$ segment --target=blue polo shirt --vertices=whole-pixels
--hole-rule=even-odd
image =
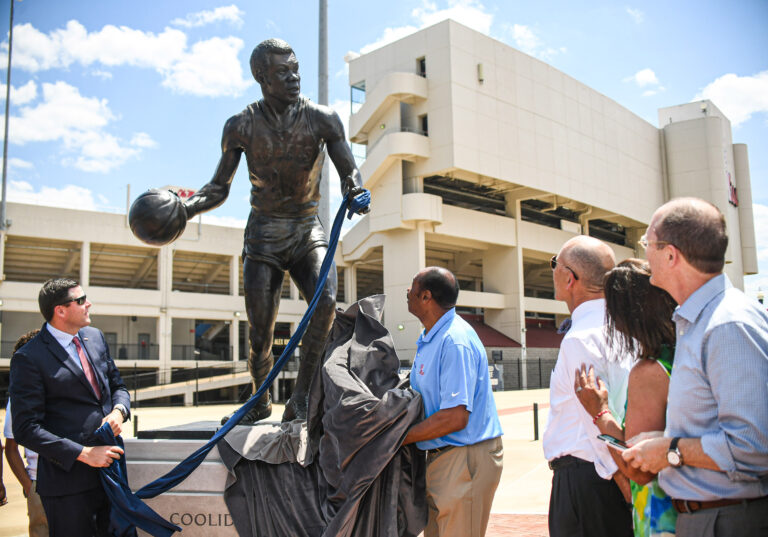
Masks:
[[[451,309],[442,316],[427,334],[423,330],[417,342],[417,351],[413,364],[410,378],[412,388],[422,395],[426,419],[439,410],[464,405],[470,413],[468,424],[464,429],[436,439],[417,442],[417,447],[423,451],[451,445],[459,446],[470,445],[501,436],[502,432],[491,388],[486,351],[476,333],[469,324]]]

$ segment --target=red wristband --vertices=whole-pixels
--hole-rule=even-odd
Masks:
[[[605,409],[603,410],[594,416],[593,420],[593,424],[596,424],[597,420],[602,416],[609,413],[610,411],[607,409]]]

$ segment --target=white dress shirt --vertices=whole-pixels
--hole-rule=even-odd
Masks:
[[[83,368],[76,347],[73,341],[76,336],[62,331],[54,327],[50,323],[46,323],[45,327],[64,349],[73,362],[81,371]],[[81,344],[86,355],[88,354],[84,346],[81,341]]]
[[[597,299],[582,303],[572,313],[572,324],[561,344],[556,365],[550,379],[550,405],[548,422],[543,435],[543,450],[547,461],[566,455],[571,455],[594,463],[598,475],[608,480],[618,469],[605,444],[596,438],[600,431],[593,423],[593,419],[581,405],[574,391],[575,372],[583,363],[594,366],[595,374],[607,384],[610,410],[620,423],[624,413],[628,376],[632,361],[627,357],[622,357],[609,347],[605,329],[605,299]]]

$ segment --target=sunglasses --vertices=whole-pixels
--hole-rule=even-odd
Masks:
[[[555,270],[558,264],[557,258],[554,254],[550,260],[550,266],[553,271]],[[564,267],[565,268],[571,272],[575,280],[579,280],[579,278],[575,271],[566,265],[563,265]]]
[[[60,306],[66,305],[72,302],[74,302],[81,306],[86,302],[86,295],[82,295],[81,297],[75,298],[70,298],[58,304],[57,305],[57,306],[62,305]]]

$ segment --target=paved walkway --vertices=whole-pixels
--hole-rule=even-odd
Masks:
[[[524,514],[514,515],[492,514],[486,535],[486,537],[548,537],[547,514]]]
[[[547,510],[551,484],[551,472],[548,468],[542,454],[541,441],[533,441],[534,430],[532,404],[536,402],[539,408],[539,430],[541,435],[547,418],[549,395],[547,390],[494,392],[504,434],[503,440],[505,452],[503,474],[494,501],[487,537],[534,537],[547,536]],[[136,412],[140,429],[151,429],[195,421],[216,420],[234,408],[231,406],[212,405],[196,407],[139,408]],[[2,456],[3,478],[10,503],[0,508],[0,537],[21,537],[27,534],[26,504],[19,485]],[[274,416],[281,416],[283,409],[277,404],[273,410]],[[133,421],[127,425],[132,430],[124,431],[124,437],[132,437]],[[0,426],[4,421],[4,407],[0,412]]]

